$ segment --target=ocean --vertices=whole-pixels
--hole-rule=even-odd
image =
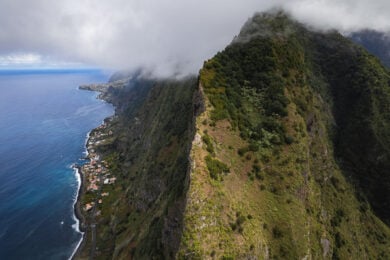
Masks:
[[[78,90],[80,84],[106,82],[109,75],[97,70],[65,71],[0,71],[0,259],[69,259],[83,236],[78,230],[78,223],[75,218],[73,206],[78,192],[78,178],[71,166],[75,163],[81,163],[80,158],[84,157],[86,137],[89,131],[101,124],[103,119],[113,114],[114,110],[112,106],[96,98],[97,93]]]

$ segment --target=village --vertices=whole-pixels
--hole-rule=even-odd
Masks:
[[[103,142],[108,136],[112,136],[112,131],[106,131],[107,123],[105,122],[93,131],[91,133],[88,139],[87,143],[87,147],[89,163],[82,165],[81,172],[83,179],[85,187],[85,192],[94,194],[93,199],[84,202],[83,210],[87,212],[91,211],[97,203],[102,204],[105,197],[109,196],[109,192],[102,192],[102,185],[110,185],[116,183],[116,177],[112,176],[108,169],[108,164],[106,161],[102,160],[100,155],[96,151],[96,147]],[[95,215],[99,215],[99,211],[97,211]]]

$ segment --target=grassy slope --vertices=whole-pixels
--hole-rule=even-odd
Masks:
[[[349,172],[336,161],[334,140],[336,140],[337,155],[345,155],[343,145],[350,145],[349,141],[339,143],[346,135],[346,130],[335,128],[335,120],[339,123],[340,112],[345,105],[337,97],[338,90],[336,82],[340,83],[344,75],[329,76],[343,68],[343,64],[338,64],[340,57],[328,55],[332,53],[345,53],[343,58],[361,65],[376,74],[381,85],[346,82],[346,86],[357,86],[368,92],[375,101],[376,116],[380,119],[387,111],[376,111],[390,99],[381,92],[388,92],[388,72],[382,68],[374,58],[342,39],[337,34],[319,35],[309,32],[282,15],[272,16],[258,16],[246,25],[235,43],[206,63],[200,74],[200,80],[206,102],[206,110],[196,121],[196,135],[191,153],[193,163],[185,217],[185,227],[180,250],[178,254],[178,259],[231,259],[252,257],[279,259],[317,258],[354,259],[389,259],[389,228],[375,216],[362,195],[346,177]],[[215,170],[208,167],[205,159],[208,154],[231,169],[229,173],[210,174]],[[382,138],[388,148],[385,126],[379,125],[374,133]],[[345,124],[352,128],[355,117],[351,116]],[[374,88],[383,95],[377,98],[370,88]],[[356,59],[351,53],[359,53],[360,59]],[[326,42],[327,52],[322,52]],[[352,93],[342,93],[342,97]],[[372,114],[364,114],[368,119]],[[344,159],[352,158],[347,154]],[[349,53],[344,49],[353,49]],[[323,60],[328,57],[327,63]]]

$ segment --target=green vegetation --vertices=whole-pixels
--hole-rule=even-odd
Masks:
[[[390,182],[390,176],[387,172],[390,168],[390,92],[390,72],[380,64],[377,59],[361,49],[357,47],[352,48],[352,44],[345,42],[343,46],[335,50],[322,42],[318,41],[318,46],[321,50],[320,60],[321,70],[327,78],[331,87],[334,104],[334,114],[337,124],[334,138],[337,156],[341,159],[341,166],[347,175],[352,175],[366,195],[372,206],[377,213],[386,223],[390,224]],[[331,43],[341,41],[340,36],[332,36]]]
[[[363,30],[351,34],[350,37],[352,40],[360,44],[364,47],[371,53],[380,58],[381,62],[390,68],[390,57],[388,54],[390,47],[390,38],[386,34],[377,31],[369,30]]]
[[[206,94],[210,97],[210,101],[214,108],[211,113],[211,120],[216,121],[224,119],[229,119],[234,127],[238,127],[243,138],[258,141],[264,138],[268,133],[273,135],[274,139],[278,139],[277,144],[284,142],[284,136],[285,132],[279,120],[287,115],[287,106],[289,101],[284,94],[284,79],[278,72],[280,68],[274,48],[280,48],[268,39],[257,39],[244,44],[233,44],[227,48],[224,52],[219,53],[211,60],[205,63],[204,68],[201,72],[201,81]]]
[[[206,149],[210,154],[214,155],[214,149],[212,141],[210,137],[206,132],[202,137],[202,141],[206,144]]]
[[[216,159],[214,159],[209,155],[208,154],[205,158],[205,160],[209,173],[210,173],[210,177],[216,180],[223,180],[223,173],[227,173],[230,171],[229,167],[225,164]]]
[[[234,223],[230,223],[230,225],[233,231],[237,231],[241,234],[242,234],[244,229],[243,226],[244,222],[248,219],[244,216],[240,214],[242,213],[238,212],[236,214],[236,221]]]

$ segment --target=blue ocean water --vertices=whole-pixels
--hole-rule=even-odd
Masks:
[[[96,93],[78,90],[80,84],[100,82],[106,82],[108,76],[99,71],[10,71],[0,73],[0,259],[69,259],[82,236],[78,231],[73,208],[73,204],[77,193],[78,183],[75,173],[71,165],[78,162],[85,150],[85,140],[88,132],[99,125],[105,117],[113,114],[113,106],[96,99]]]

